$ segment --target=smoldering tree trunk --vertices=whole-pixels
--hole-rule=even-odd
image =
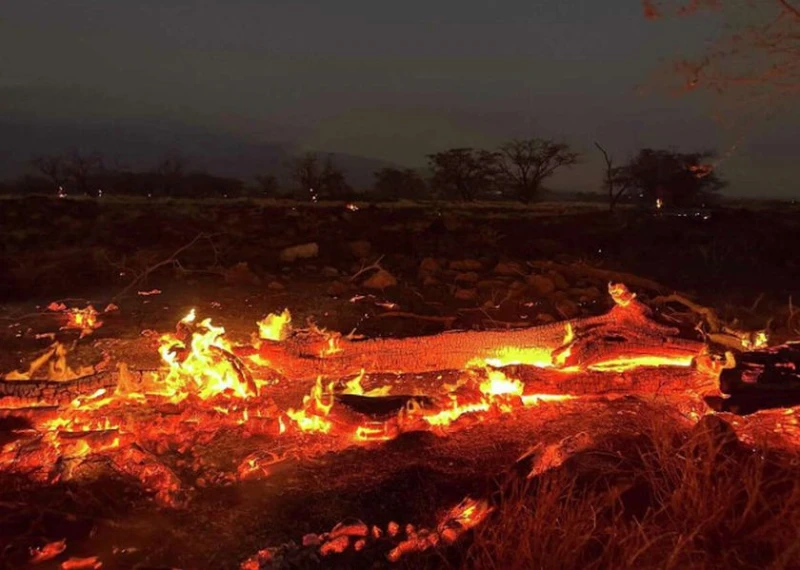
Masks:
[[[304,379],[318,376],[340,378],[361,373],[398,373],[411,374],[445,370],[460,370],[470,366],[499,363],[505,364],[530,363],[531,359],[549,364],[550,353],[555,351],[561,368],[584,367],[612,360],[656,355],[668,358],[690,358],[699,354],[705,345],[700,342],[676,338],[676,331],[648,320],[646,307],[635,301],[626,307],[616,306],[606,315],[511,331],[477,331],[449,332],[431,336],[396,339],[374,339],[359,341],[339,340],[337,352],[325,355],[327,342],[323,339],[298,336],[279,343],[265,342],[260,349],[245,348],[237,352],[242,357],[258,353],[273,368],[288,377]],[[566,339],[568,325],[572,331],[572,339]]]

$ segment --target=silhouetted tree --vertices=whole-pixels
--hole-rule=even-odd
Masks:
[[[65,170],[68,177],[74,184],[76,191],[81,194],[88,194],[92,193],[91,182],[93,178],[99,175],[103,168],[103,161],[101,156],[96,153],[85,154],[75,150],[69,157],[66,163]]]
[[[616,185],[627,185],[640,191],[646,199],[654,203],[659,199],[665,207],[670,206],[683,207],[697,205],[712,197],[713,193],[725,186],[725,182],[718,176],[711,165],[705,161],[713,156],[711,152],[684,153],[668,150],[643,149],[627,164],[613,170],[612,175]]]
[[[277,179],[273,174],[255,175],[255,179],[258,186],[258,192],[260,196],[271,197],[277,195],[279,188],[279,184]]]
[[[604,186],[608,194],[608,199],[609,211],[613,211],[613,209],[620,199],[631,187],[633,181],[629,176],[625,176],[623,172],[623,167],[614,167],[613,158],[599,143],[595,142],[595,146],[600,150],[603,155],[606,166],[604,177]]]
[[[402,169],[386,167],[379,170],[374,173],[375,179],[374,189],[375,193],[381,197],[394,200],[405,198],[410,199],[420,198],[424,196],[426,192],[426,186],[425,182],[419,174],[412,169]]]
[[[348,185],[344,172],[335,164],[331,155],[328,155],[319,178],[320,196],[327,199],[339,200],[348,198],[353,192],[352,188]]]
[[[568,145],[545,139],[533,138],[521,140],[516,139],[502,145],[497,154],[497,163],[500,173],[500,183],[507,187],[523,203],[529,202],[540,189],[543,181],[553,175],[559,168],[572,166],[577,163],[579,154],[570,150]]]
[[[428,155],[429,165],[433,172],[431,183],[431,188],[441,196],[447,198],[455,198],[468,201],[473,201],[492,187],[494,177],[497,173],[497,159],[495,154],[487,151],[468,148],[455,148],[446,151]]]
[[[56,192],[60,194],[64,192],[64,188],[68,180],[67,165],[67,160],[62,156],[55,155],[51,156],[42,156],[36,157],[30,162],[39,172],[53,183]]]
[[[318,200],[320,181],[320,170],[318,156],[312,152],[308,152],[301,156],[293,158],[289,162],[290,175],[295,184],[300,192],[310,194],[310,198],[314,201]]]
[[[186,167],[186,161],[182,157],[175,155],[167,155],[155,166],[154,171],[158,180],[157,186],[154,190],[156,195],[170,196],[178,193],[182,185]]]

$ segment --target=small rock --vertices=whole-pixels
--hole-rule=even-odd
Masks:
[[[454,294],[455,298],[462,301],[474,301],[477,297],[477,293],[475,289],[466,289],[458,288]]]
[[[317,242],[308,243],[285,248],[281,251],[279,256],[281,261],[291,263],[298,259],[308,259],[317,257],[319,253],[319,248]]]
[[[516,276],[523,275],[525,274],[523,268],[519,263],[515,262],[499,262],[492,271],[497,275]]]
[[[527,282],[533,292],[534,292],[539,296],[545,296],[555,291],[556,289],[556,284],[548,277],[541,275],[531,275],[527,277]]]
[[[246,262],[240,262],[225,270],[224,273],[224,279],[226,283],[233,285],[256,285],[260,283],[259,277],[253,273]]]
[[[423,282],[423,286],[426,287],[431,287],[440,285],[441,283],[439,280],[434,277],[430,276],[424,278]]]
[[[321,273],[324,277],[336,277],[339,275],[339,271],[335,268],[330,266],[326,266],[322,268]]]
[[[327,287],[326,294],[329,296],[337,297],[343,295],[348,292],[350,288],[347,284],[340,281],[334,281]]]
[[[271,281],[267,286],[268,289],[277,291],[286,289],[284,285],[278,281]]]
[[[541,313],[536,316],[537,323],[546,324],[554,323],[557,319],[553,315],[546,313]]]
[[[574,318],[580,314],[580,309],[578,305],[573,301],[569,299],[563,299],[555,302],[555,307],[558,312],[562,317],[566,319],[570,319]]]
[[[717,416],[711,415],[706,415],[693,428],[690,440],[692,451],[697,455],[704,455],[714,457],[717,452],[730,453],[736,450],[739,445],[739,440],[735,431],[729,423]]]
[[[554,284],[557,289],[563,290],[569,288],[569,283],[564,276],[559,273],[555,271],[550,271],[546,274]]]
[[[474,272],[463,272],[456,275],[454,279],[456,283],[462,283],[473,284],[478,282],[479,278],[478,273]]]
[[[462,260],[451,261],[449,265],[450,269],[461,272],[468,272],[481,271],[483,267],[482,263],[480,261],[473,259],[468,259]]]
[[[418,270],[420,279],[424,279],[435,275],[439,272],[441,268],[439,264],[436,259],[429,257],[422,260]]]
[[[490,291],[500,289],[504,289],[508,287],[508,284],[504,281],[495,279],[493,280],[485,280],[479,281],[476,285],[477,289],[483,292],[486,291]]]
[[[381,290],[398,284],[397,279],[390,273],[384,269],[381,269],[375,273],[362,283],[362,286],[368,289]]]
[[[319,535],[312,533],[303,536],[302,541],[303,546],[316,546],[322,543]]]
[[[348,244],[350,251],[357,259],[364,259],[368,257],[371,251],[371,243],[367,241],[363,240],[353,241]]]

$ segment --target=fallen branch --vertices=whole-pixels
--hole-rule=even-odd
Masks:
[[[350,277],[350,282],[355,281],[359,277],[369,271],[374,270],[379,270],[383,269],[380,265],[380,263],[384,257],[382,254],[376,261],[371,264],[366,266],[362,266],[362,268]]]
[[[718,317],[713,309],[708,307],[702,306],[677,293],[674,293],[670,295],[657,297],[651,301],[655,304],[664,305],[670,303],[677,303],[689,309],[694,313],[702,317],[705,321],[709,328],[709,333],[721,333],[723,328]]]
[[[588,367],[601,362],[649,357],[690,360],[705,347],[704,343],[676,338],[677,330],[656,323],[648,318],[649,309],[637,301],[631,301],[625,306],[618,305],[605,315],[516,330],[456,331],[421,337],[376,339],[357,341],[338,339],[335,352],[325,354],[326,339],[299,333],[282,342],[263,342],[259,348],[241,347],[233,351],[243,358],[257,353],[282,375],[295,379],[310,379],[321,375],[331,378],[340,378],[364,371],[368,373],[400,373],[411,374],[447,370],[462,370],[471,366],[521,364],[559,368]]]
[[[179,248],[167,258],[145,269],[142,273],[138,275],[123,289],[112,297],[111,300],[115,301],[125,295],[138,284],[146,279],[153,272],[162,267],[169,265],[174,265],[178,256],[193,246],[202,239],[208,240],[211,244],[211,234],[200,233],[194,238],[190,242]]]
[[[457,317],[453,316],[438,316],[422,315],[406,312],[387,312],[375,315],[376,318],[391,318],[393,317],[440,323],[450,328]]]
[[[624,283],[630,287],[635,289],[652,291],[657,293],[666,294],[671,289],[655,281],[638,276],[634,274],[597,268],[584,263],[577,263],[569,265],[561,264],[549,261],[530,261],[526,264],[534,269],[543,270],[553,270],[563,275],[568,275],[576,278],[585,277],[593,278],[607,282]]]

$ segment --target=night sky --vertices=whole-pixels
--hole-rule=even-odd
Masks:
[[[552,187],[596,191],[602,170],[592,143],[596,139],[622,159],[641,146],[676,146],[686,150],[729,149],[742,130],[719,125],[711,117],[716,103],[709,95],[672,96],[659,78],[660,65],[680,55],[696,55],[719,32],[720,16],[711,14],[684,19],[649,22],[643,18],[639,0],[509,0],[494,2],[473,0],[381,2],[362,0],[0,0],[0,120],[90,123],[116,121],[189,125],[248,139],[377,158],[413,167],[425,164],[425,154],[453,146],[492,146],[511,136],[542,136],[563,139],[588,154],[582,166],[552,181]],[[730,195],[789,196],[799,194],[800,167],[796,158],[800,116],[796,110],[782,110],[747,126],[743,143],[719,167],[732,184]]]

